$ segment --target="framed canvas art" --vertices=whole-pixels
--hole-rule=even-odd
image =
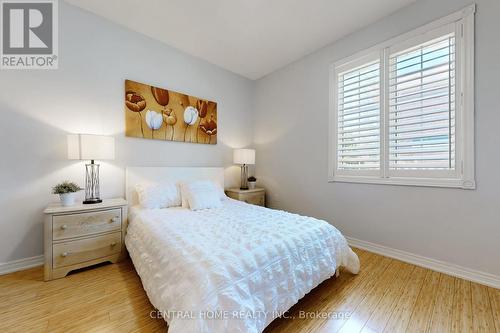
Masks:
[[[125,80],[125,136],[159,140],[187,142],[205,144],[217,144],[217,103],[181,93],[129,80]]]

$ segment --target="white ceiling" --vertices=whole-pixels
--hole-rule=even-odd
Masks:
[[[65,0],[73,4],[195,56],[251,79],[258,79],[334,41],[374,22],[417,0],[141,0]]]

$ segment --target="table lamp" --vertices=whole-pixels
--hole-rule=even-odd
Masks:
[[[95,164],[95,160],[113,160],[115,156],[115,142],[114,137],[100,135],[80,134],[71,134],[67,136],[68,159],[73,160],[90,160],[90,164],[86,164],[85,193],[85,199],[82,204],[90,204],[101,203],[99,184],[99,164]]]
[[[248,165],[252,165],[255,164],[255,149],[236,149],[233,153],[233,163],[241,165],[241,182],[240,189],[244,190],[248,190],[248,180],[247,182],[248,174]]]

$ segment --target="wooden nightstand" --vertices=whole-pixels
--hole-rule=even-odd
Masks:
[[[261,188],[258,188],[246,190],[242,190],[238,188],[230,188],[225,191],[227,196],[231,198],[251,204],[262,206],[265,206],[265,189]]]
[[[73,270],[107,261],[114,263],[126,256],[124,241],[127,225],[127,201],[121,198],[105,200],[101,203],[89,205],[78,204],[73,206],[64,207],[58,203],[49,205],[45,210],[44,237],[45,260],[44,267],[44,277],[45,281],[63,277]]]

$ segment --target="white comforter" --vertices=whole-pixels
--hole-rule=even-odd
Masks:
[[[276,210],[250,205],[230,199],[225,201],[222,208],[194,211],[178,208],[147,210],[132,210],[126,240],[126,245],[141,280],[151,302],[166,318],[169,325],[169,333],[188,332],[262,332],[267,325],[320,283],[335,274],[336,268],[342,266],[352,273],[358,273],[359,261],[356,255],[348,246],[346,240],[336,228],[324,221]]]

